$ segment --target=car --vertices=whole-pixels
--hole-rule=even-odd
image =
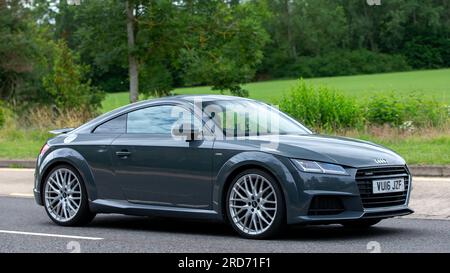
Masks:
[[[98,213],[115,213],[127,215],[177,217],[216,220],[229,223],[238,234],[248,239],[262,239],[279,235],[286,225],[337,224],[352,228],[368,228],[384,219],[414,213],[408,206],[412,177],[404,159],[391,150],[369,142],[354,139],[316,134],[276,108],[265,103],[245,98],[219,95],[183,95],[143,101],[122,107],[100,116],[75,129],[69,128],[52,131],[57,135],[43,146],[38,157],[35,174],[34,196],[37,203],[43,207],[52,221],[61,226],[76,226],[88,224]]]

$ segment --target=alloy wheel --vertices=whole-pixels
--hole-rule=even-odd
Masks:
[[[275,219],[277,212],[277,198],[275,190],[270,182],[264,177],[258,174],[246,174],[237,180],[233,187],[229,196],[229,200],[228,204],[231,217],[233,222],[241,231],[250,235],[258,235],[263,233],[270,228]]]
[[[44,192],[45,194],[45,205],[48,212],[54,219],[60,222],[67,222],[74,218],[80,209],[82,200],[82,190],[80,182],[76,175],[70,170],[66,168],[58,168],[48,177]]]

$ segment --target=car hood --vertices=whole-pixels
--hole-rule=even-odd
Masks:
[[[341,137],[336,137],[321,135],[311,134],[309,135],[292,135],[260,136],[248,139],[255,145],[258,145],[262,151],[273,153],[291,158],[295,158],[325,162],[334,163],[341,165],[352,167],[361,167],[385,165],[405,165],[404,159],[390,149],[365,141]],[[388,164],[380,164],[375,161],[381,159],[386,160]]]

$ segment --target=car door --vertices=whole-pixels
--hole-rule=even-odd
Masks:
[[[184,106],[172,104],[150,106],[127,113],[127,128],[126,133],[120,136],[113,141],[111,148],[114,163],[115,175],[120,182],[125,197],[129,202],[153,205],[208,209],[212,207],[211,201],[212,183],[211,171],[212,167],[212,152],[213,140],[200,140],[186,141],[172,136],[172,128],[175,124],[191,122],[195,119],[192,112]]]

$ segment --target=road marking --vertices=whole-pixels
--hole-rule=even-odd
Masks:
[[[21,193],[13,193],[9,194],[9,196],[18,197],[22,197],[31,198],[35,196],[33,194]]]
[[[53,234],[41,233],[26,232],[18,231],[0,230],[0,233],[11,234],[23,235],[36,236],[48,237],[65,238],[71,239],[88,240],[102,240],[105,238],[93,237],[74,236],[68,235]]]
[[[35,170],[36,169],[26,168],[1,168],[0,166],[0,172],[34,172]]]

